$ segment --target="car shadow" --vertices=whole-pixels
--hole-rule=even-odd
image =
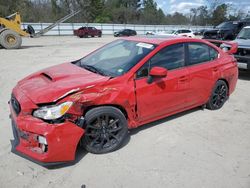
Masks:
[[[37,48],[46,47],[43,45],[31,45],[29,46],[21,46],[20,50],[21,49],[26,49],[33,48]]]
[[[19,50],[33,48],[37,48],[46,47],[42,45],[33,45],[31,46],[22,46],[18,49],[6,49],[1,46],[0,47],[1,50]]]
[[[250,81],[250,71],[248,70],[239,70],[239,74],[238,78],[241,80],[243,80]]]
[[[183,112],[181,112],[177,114],[163,118],[147,124],[145,124],[141,126],[134,129],[131,129],[130,132],[130,136],[132,136],[140,132],[149,128],[151,128],[158,125],[175,119],[189,114],[195,112],[199,110],[203,110],[202,109],[201,107],[197,107]]]
[[[76,153],[75,160],[71,162],[67,162],[60,164],[45,166],[44,167],[50,170],[63,168],[75,165],[76,164],[84,158],[88,153],[84,148],[83,150],[83,147],[79,145],[77,148]]]
[[[134,129],[131,129],[127,137],[123,143],[120,148],[122,148],[128,144],[132,136],[142,131],[155,126],[169,121],[184,116],[202,109],[201,107],[196,107],[196,108],[179,113],[165,118],[146,124],[143,125]],[[88,153],[87,151],[82,148],[84,147],[78,146],[76,153],[76,157],[74,161],[60,164],[57,165],[45,166],[44,167],[50,170],[63,168],[75,165],[76,164],[82,160]]]

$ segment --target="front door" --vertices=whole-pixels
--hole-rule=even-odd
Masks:
[[[140,121],[146,121],[150,119],[167,115],[173,113],[182,109],[186,107],[185,103],[186,101],[186,95],[188,91],[189,85],[189,79],[188,72],[184,65],[185,63],[185,55],[184,44],[174,44],[165,48],[161,50],[155,55],[137,71],[135,82],[135,86],[137,103],[137,108]],[[155,66],[162,67],[168,69],[168,73],[166,77],[162,78],[154,78],[153,82],[149,84],[147,81],[148,77],[148,73],[150,69]]]

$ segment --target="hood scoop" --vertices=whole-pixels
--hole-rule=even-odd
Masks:
[[[17,87],[22,88],[23,93],[29,97],[34,103],[38,104],[49,103],[57,101],[72,94],[80,91],[86,89],[91,86],[97,86],[105,82],[110,78],[93,73],[74,65],[70,63],[65,63],[48,68],[34,74],[24,79],[19,82]]]
[[[45,73],[41,73],[41,77],[42,76],[46,78],[51,81],[53,81],[52,77],[49,75]]]

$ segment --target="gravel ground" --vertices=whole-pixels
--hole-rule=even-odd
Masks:
[[[124,147],[115,152],[103,155],[96,155],[87,153],[82,150],[78,150],[76,163],[57,167],[50,169],[45,168],[18,156],[10,152],[11,148],[10,141],[13,137],[9,117],[9,111],[7,103],[10,97],[11,90],[19,79],[33,72],[46,67],[77,59],[83,56],[87,53],[108,42],[115,39],[109,35],[99,38],[80,39],[72,36],[66,37],[44,37],[33,39],[24,37],[22,50],[10,50],[0,49],[0,118],[1,122],[0,129],[0,188],[24,187],[26,188],[41,187],[80,188],[82,184],[89,188],[136,187],[150,188],[154,187],[193,188],[250,188],[250,95],[250,73],[241,71],[236,90],[222,109],[217,111],[195,109],[152,123],[131,131],[130,137]]]

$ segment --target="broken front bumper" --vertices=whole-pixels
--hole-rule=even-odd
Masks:
[[[73,161],[75,158],[76,149],[80,139],[84,133],[84,130],[68,120],[62,123],[54,124],[50,124],[40,119],[34,117],[26,113],[22,112],[22,108],[26,108],[31,101],[21,93],[20,94],[16,93],[15,96],[17,100],[20,104],[21,109],[19,114],[17,114],[13,107],[13,105],[10,101],[10,106],[12,126],[14,138],[12,142],[12,152],[20,155],[39,163],[43,165],[48,164],[60,163],[68,161]],[[22,101],[24,105],[22,107]]]

